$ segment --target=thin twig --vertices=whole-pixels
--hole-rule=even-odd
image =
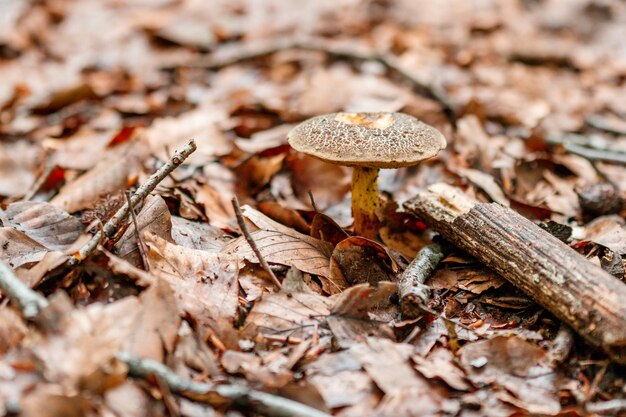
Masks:
[[[626,121],[620,120],[621,126],[616,126],[608,122],[606,118],[600,115],[596,114],[591,114],[586,117],[585,122],[590,126],[594,128],[618,135],[626,135]]]
[[[281,288],[281,283],[275,275],[268,264],[265,260],[253,239],[246,225],[243,217],[238,199],[235,195],[231,202],[235,211],[238,224],[246,240],[258,259],[261,265],[265,271],[269,274],[272,281],[278,290]]]
[[[308,193],[312,207],[316,213],[319,213],[319,211],[316,205],[313,194],[311,190],[309,190]]]
[[[125,193],[126,200],[130,208],[130,212],[135,230],[137,241],[138,250],[145,270],[149,272],[149,265],[147,259],[147,250],[140,233],[136,216],[132,202],[130,197],[130,193]]]
[[[354,48],[338,45],[325,41],[307,39],[309,40],[280,40],[272,43],[254,47],[250,47],[246,45],[231,49],[227,55],[211,55],[194,62],[188,66],[215,70],[239,63],[264,57],[288,50],[302,50],[322,52],[336,59],[363,61],[374,61],[379,63],[391,72],[408,82],[415,92],[435,100],[442,105],[451,122],[455,121],[455,112],[452,105],[442,92],[427,81],[423,80],[400,64],[395,56],[374,51],[359,51]]]
[[[425,285],[426,280],[430,277],[444,256],[441,246],[437,243],[431,243],[420,250],[412,261],[401,275],[398,284],[398,289],[400,300],[400,305],[403,318],[407,319],[415,318],[422,314],[423,310],[421,307],[427,305],[430,300],[431,289]]]
[[[97,232],[78,252],[75,256],[69,259],[67,264],[71,266],[80,262],[90,255],[104,237],[109,238],[113,236],[127,216],[131,205],[135,207],[139,206],[148,195],[155,189],[157,185],[175,169],[183,163],[186,158],[196,150],[196,145],[193,138],[181,151],[177,152],[171,157],[167,163],[162,166],[153,174],[149,177],[145,183],[140,186],[130,199],[130,204],[127,202],[106,222],[102,230]]]
[[[29,287],[16,276],[11,268],[0,260],[0,289],[6,297],[18,303],[23,316],[26,318],[32,318],[38,315],[41,309],[45,308],[48,304],[47,299]]]
[[[589,136],[573,134],[565,135],[551,135],[547,137],[547,143],[551,145],[560,145],[567,151],[582,157],[591,161],[603,161],[626,165],[626,153],[616,150],[611,148],[611,143],[604,138],[598,135],[589,135]]]
[[[128,366],[128,372],[130,376],[144,379],[152,375],[158,376],[169,388],[172,392],[195,400],[200,396],[205,396],[210,393],[215,393],[222,397],[233,401],[236,406],[250,408],[258,413],[278,417],[296,416],[303,417],[330,417],[330,415],[307,405],[285,398],[236,385],[217,385],[199,382],[183,378],[161,363],[152,360],[138,358],[130,354],[123,352],[118,354],[117,358]]]

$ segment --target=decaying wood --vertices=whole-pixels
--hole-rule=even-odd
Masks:
[[[400,299],[400,306],[403,318],[415,318],[421,314],[425,305],[429,302],[431,289],[423,283],[428,279],[444,256],[441,247],[438,243],[433,243],[426,246],[420,250],[412,261],[401,275],[398,284],[398,292]]]
[[[448,240],[474,256],[515,285],[581,335],[591,344],[605,350],[617,362],[626,364],[626,285],[586,259],[562,242],[512,210],[494,203],[488,204],[475,201],[453,187],[443,184],[436,184],[404,205],[408,210],[417,215]]]

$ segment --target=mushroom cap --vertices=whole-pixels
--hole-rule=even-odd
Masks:
[[[331,113],[306,120],[291,130],[288,135],[289,144],[296,150],[334,164],[350,166],[361,166],[375,168],[395,168],[414,165],[433,156],[446,147],[446,141],[443,135],[435,128],[411,116],[401,113]]]

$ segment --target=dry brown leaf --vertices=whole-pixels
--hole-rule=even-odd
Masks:
[[[150,147],[151,152],[163,160],[167,160],[173,150],[183,147],[192,137],[197,145],[197,151],[188,158],[187,162],[192,164],[203,165],[211,161],[218,155],[225,155],[230,151],[232,146],[221,130],[219,124],[227,119],[223,109],[208,102],[197,108],[176,117],[157,118],[144,133]]]
[[[243,206],[243,214],[261,230],[251,232],[254,241],[267,262],[293,266],[305,272],[325,277],[329,276],[329,254],[332,249],[330,244],[300,233],[282,225],[248,206]],[[253,263],[259,262],[256,256],[245,239],[241,237],[229,243],[222,249],[222,253],[234,255]]]
[[[620,256],[626,254],[626,223],[622,217],[618,216],[602,216],[594,220],[585,227],[585,239],[592,241],[608,248]]]
[[[80,236],[83,229],[83,225],[78,219],[71,216],[66,212],[51,204],[43,202],[35,202],[25,201],[10,204],[5,211],[0,210],[0,218],[5,226],[10,226],[23,233],[33,240],[51,250],[63,251],[69,248]]]
[[[149,247],[148,261],[152,272],[162,278],[170,284],[181,309],[194,318],[205,330],[210,329],[220,334],[224,326],[232,326],[237,311],[239,286],[237,280],[239,265],[236,257],[228,255],[191,249],[173,244],[153,234],[145,233],[144,238]]]
[[[140,145],[130,153],[122,157],[114,156],[104,160],[77,179],[61,188],[59,194],[52,199],[50,203],[66,211],[71,213],[88,208],[93,208],[98,199],[105,196],[127,188],[130,182],[137,177],[141,165],[143,146]]]
[[[438,347],[431,351],[428,356],[424,358],[418,355],[414,355],[411,359],[416,363],[415,368],[425,377],[429,379],[439,378],[446,382],[450,387],[460,391],[468,391],[471,387],[465,379],[465,376],[462,370],[456,366],[453,353],[448,348]]]
[[[10,266],[16,268],[22,265],[34,262],[40,261],[49,250],[47,248],[31,239],[23,233],[16,230],[11,227],[2,227],[0,230],[0,258]]]
[[[262,201],[258,203],[258,209],[267,216],[288,227],[290,227],[304,234],[311,235],[311,228],[309,225],[299,212],[293,209],[284,207],[284,206],[277,202],[271,201]],[[312,236],[314,237],[318,238],[320,237]]]
[[[26,394],[20,403],[20,415],[28,417],[51,417],[56,416],[79,417],[91,414],[95,409],[95,404],[83,395],[64,395],[57,393],[53,386],[47,387],[42,384],[37,387],[34,391]]]
[[[362,237],[355,236],[343,240],[335,246],[330,263],[330,274],[328,286],[325,290],[331,294],[339,293],[347,287],[351,285],[366,283],[376,286],[379,282],[393,280],[397,269],[395,262],[391,259],[383,246],[376,242]]]
[[[309,196],[309,192],[312,194],[318,209],[323,210],[333,205],[340,203],[351,187],[351,176],[348,168],[333,164],[328,163],[312,157],[301,154],[290,154],[286,161],[292,173],[292,178],[293,190],[300,201],[308,205],[310,200]]]
[[[494,177],[484,172],[473,169],[460,168],[455,171],[461,176],[464,177],[482,190],[494,201],[507,207],[510,206],[510,202],[496,181]]]
[[[314,327],[322,323],[323,319],[330,314],[331,301],[327,298],[317,294],[305,293],[297,293],[289,294],[281,292],[273,294],[267,294],[255,304],[246,319],[242,335],[249,338],[256,338],[263,334],[289,336],[305,339],[309,339],[315,331]]]
[[[124,370],[118,370],[113,366],[115,354],[120,351],[125,350],[140,356],[145,355],[154,359],[162,358],[163,346],[172,345],[172,331],[168,331],[181,320],[175,312],[175,302],[165,289],[155,287],[142,296],[145,302],[135,297],[127,297],[107,305],[95,303],[81,309],[73,309],[69,301],[64,294],[58,294],[52,298],[50,306],[44,310],[40,319],[56,330],[47,334],[45,338],[33,348],[33,353],[41,360],[46,371],[46,377],[49,381],[58,383],[70,390],[85,387],[99,391],[111,384]],[[144,322],[148,318],[151,325],[144,327]]]
[[[469,380],[476,384],[485,384],[498,383],[515,396],[504,400],[518,407],[523,408],[532,414],[556,415],[561,408],[558,396],[555,395],[558,390],[557,385],[557,375],[554,370],[549,367],[545,351],[517,336],[509,337],[499,336],[492,339],[474,342],[463,346],[459,352],[461,364],[467,373]]]
[[[166,240],[172,242],[171,234],[172,224],[171,216],[166,203],[161,196],[148,196],[140,212],[136,214],[137,226],[140,233],[147,232],[153,233]],[[137,233],[134,222],[132,222],[121,237],[116,243],[114,249],[118,256],[136,266],[141,264],[141,258],[138,246]]]
[[[139,386],[137,382],[128,381],[107,391],[104,396],[104,401],[115,415],[127,417],[141,417],[147,414],[151,404],[148,394]]]
[[[351,287],[344,291],[340,294],[332,298],[333,302],[331,309],[331,314],[334,315],[360,319],[369,319],[369,313],[379,308],[389,305],[390,299],[397,291],[397,287],[395,283],[389,282],[380,282],[377,286],[372,286],[369,284],[362,284]]]
[[[380,282],[377,286],[373,287],[368,284],[362,284],[351,287],[336,296],[331,297],[333,301],[331,309],[331,316],[327,317],[327,322],[337,344],[343,348],[347,348],[356,343],[364,342],[367,337],[377,337],[395,340],[395,335],[389,321],[398,315],[397,305],[391,303],[391,297],[397,294],[397,288],[395,283],[387,282]]]
[[[38,165],[38,159],[40,156],[40,147],[31,145],[24,141],[13,144],[8,144],[0,143],[0,195],[5,196],[23,196],[35,181],[35,177]]]
[[[309,380],[319,391],[327,407],[331,409],[342,407],[352,407],[360,404],[365,406],[363,411],[370,410],[379,402],[379,393],[368,374],[363,371],[361,363],[356,356],[355,352],[350,349],[337,352],[324,354],[315,361],[306,366],[306,373]]]
[[[220,229],[205,223],[194,222],[177,216],[171,216],[172,226],[171,230],[172,238],[176,244],[190,248],[211,252],[219,252],[224,245],[231,240],[230,236],[224,234]]]

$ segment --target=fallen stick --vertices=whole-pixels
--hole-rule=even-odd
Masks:
[[[5,297],[17,303],[24,317],[29,319],[37,316],[42,308],[48,305],[46,298],[33,290],[18,278],[10,267],[0,260],[0,289]]]
[[[519,288],[586,339],[590,344],[604,349],[615,362],[626,364],[626,285],[576,252],[568,246],[514,211],[495,203],[479,203],[453,187],[443,184],[437,184],[405,203],[405,208],[418,216],[446,239],[471,254]]]
[[[398,292],[400,299],[400,307],[403,319],[413,319],[418,317],[424,311],[423,306],[426,306],[430,300],[431,289],[425,285],[425,281],[430,277],[444,256],[441,246],[437,243],[432,243],[422,248],[418,253],[413,260],[402,273],[398,282]]]
[[[119,353],[116,357],[127,365],[130,376],[144,379],[152,375],[159,376],[173,393],[193,399],[214,393],[233,402],[236,406],[249,408],[260,414],[276,417],[330,417],[330,415],[307,405],[282,397],[250,389],[246,387],[237,385],[218,385],[199,382],[183,378],[179,376],[166,366],[153,360],[138,358],[126,353]]]
[[[209,394],[214,393],[233,402],[236,406],[249,408],[259,413],[274,417],[298,416],[303,417],[330,417],[330,415],[307,405],[282,397],[250,389],[244,386],[234,385],[218,385],[203,383],[182,378],[173,371],[161,363],[151,360],[139,358],[124,352],[118,352],[116,357],[128,366],[128,375],[133,377],[144,378],[155,375],[161,378],[172,392],[186,397],[195,401],[200,401],[200,398],[207,398]],[[33,319],[49,304],[47,299],[23,283],[6,264],[0,261],[0,288],[5,296],[17,303],[23,316],[27,318]]]
[[[247,242],[256,256],[260,263],[262,267],[270,277],[270,278],[276,289],[281,290],[281,283],[276,276],[265,259],[262,255],[248,229],[246,225],[243,217],[238,199],[235,195],[231,201],[231,202],[235,212],[237,221],[240,228]]]
[[[130,208],[139,206],[148,195],[155,189],[157,185],[175,169],[183,163],[186,158],[196,150],[196,145],[193,139],[181,150],[175,153],[168,162],[163,165],[142,184],[131,197],[129,202],[127,202],[105,223],[102,229],[95,233],[92,237],[73,257],[69,259],[66,265],[71,266],[78,264],[93,252],[103,237],[111,238],[129,214]]]

